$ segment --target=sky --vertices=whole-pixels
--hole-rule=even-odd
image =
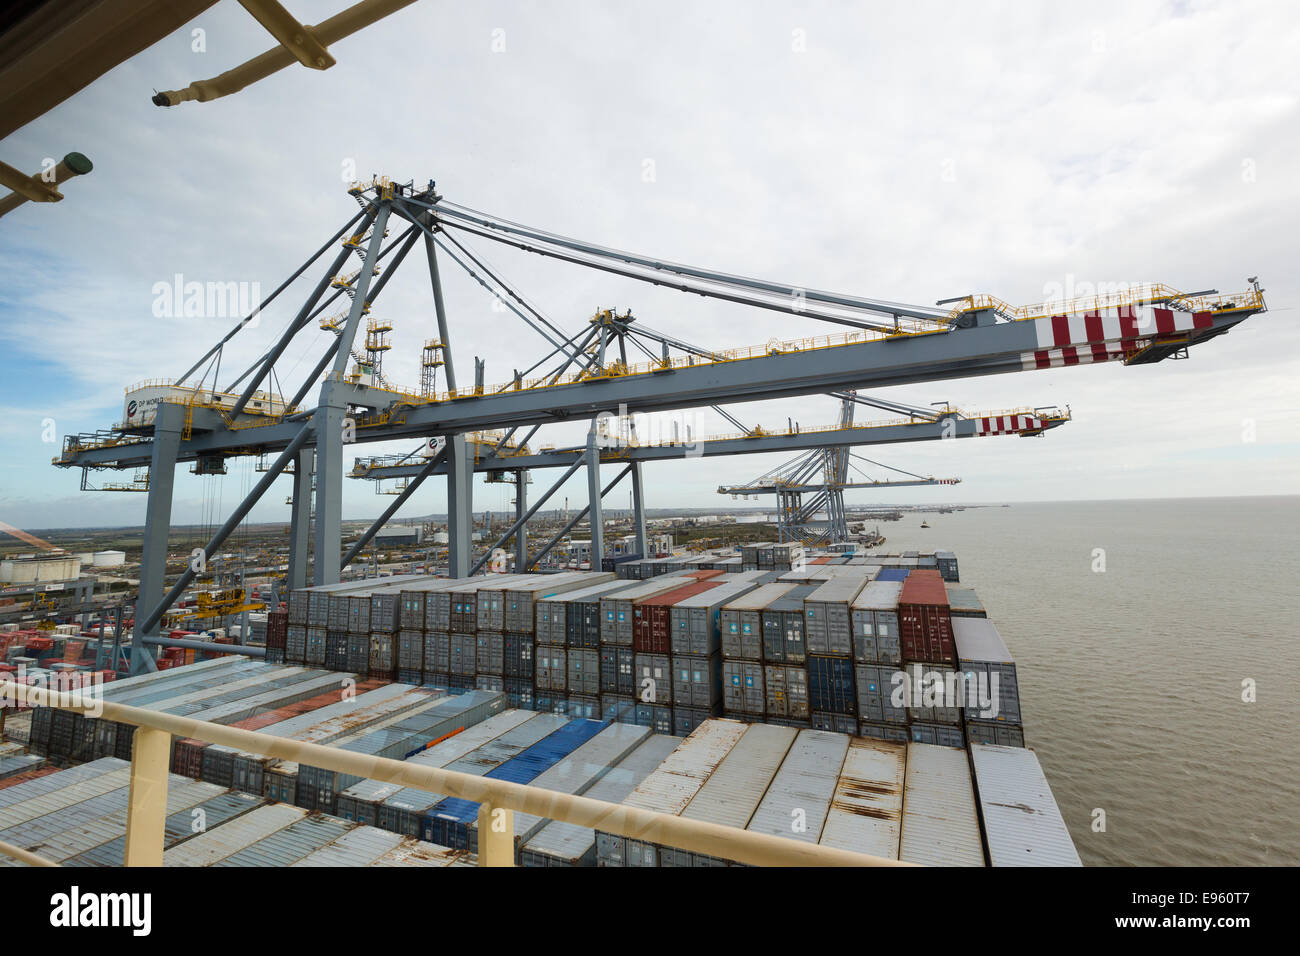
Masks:
[[[66,185],[59,205],[25,205],[0,221],[0,348],[7,359],[0,380],[0,519],[27,529],[142,523],[145,495],[79,491],[81,474],[49,465],[63,437],[121,421],[124,388],[143,380],[178,376],[235,323],[234,315],[170,315],[158,291],[178,282],[229,283],[267,294],[357,211],[346,181],[378,174],[437,185],[447,199],[527,224],[648,255],[789,284],[924,304],[974,291],[1021,305],[1119,283],[1162,282],[1184,290],[1244,291],[1258,274],[1270,309],[1179,360],[1128,369],[1117,363],[881,389],[880,396],[920,406],[945,400],[969,411],[1068,404],[1075,420],[1038,440],[1005,438],[857,448],[862,456],[912,472],[962,478],[961,486],[849,491],[847,501],[923,503],[1290,494],[1300,489],[1300,334],[1296,330],[1300,140],[1299,9],[1282,3],[873,4],[421,2],[330,48],[338,64],[325,72],[293,66],[224,100],[159,109],[150,94],[217,75],[272,45],[240,5],[226,0],[0,143],[0,158],[30,172],[74,149],[91,157],[95,171]],[[646,324],[707,347],[734,347],[839,331],[815,320],[693,297],[470,239],[471,245],[560,327],[576,331],[599,308],[629,309]],[[488,383],[505,382],[551,348],[445,259],[443,271],[454,353],[462,379],[484,357]],[[374,307],[394,328],[384,370],[395,383],[418,385],[420,346],[436,332],[426,269],[414,254]],[[645,501],[653,508],[731,506],[715,489],[757,477],[788,455],[648,464]],[[249,462],[232,462],[226,477],[196,477],[178,468],[173,523],[219,522],[257,478]],[[273,341],[308,293],[313,271],[222,353],[223,385]],[[827,396],[727,406],[746,424],[831,424],[838,408]],[[330,340],[313,328],[297,337],[276,369],[296,386]],[[389,503],[369,482],[345,481],[345,517],[374,517]],[[287,476],[253,509],[252,521],[287,521]],[[445,481],[431,478],[403,513],[444,512]],[[509,487],[478,484],[475,510],[509,508]],[[305,23],[322,20],[345,4],[296,1],[288,5]],[[736,431],[705,409],[690,418],[696,435]],[[541,442],[581,442],[585,423],[546,428]],[[346,450],[364,455],[410,451],[411,441]],[[586,480],[578,474],[561,494],[582,503]],[[99,472],[91,483],[131,478]]]

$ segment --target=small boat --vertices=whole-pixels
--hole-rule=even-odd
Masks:
[[[927,522],[923,520],[920,526],[923,529],[927,529],[930,527]]]

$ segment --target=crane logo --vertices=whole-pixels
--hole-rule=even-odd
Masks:
[[[138,403],[134,400],[128,401],[127,410],[128,418],[134,417],[138,409]]]

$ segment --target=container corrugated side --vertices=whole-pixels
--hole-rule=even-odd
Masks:
[[[898,859],[907,746],[901,743],[854,737],[850,741],[819,843],[826,846],[891,859]]]
[[[817,730],[803,730],[799,734],[746,829],[757,832],[814,843],[819,840],[850,739],[845,735]]]
[[[985,861],[968,757],[965,750],[913,742],[909,747],[904,795],[899,860],[912,863],[935,866],[985,866]]]
[[[312,814],[283,828],[212,864],[219,867],[277,867],[288,866],[315,851],[332,843],[357,825],[334,817]]]
[[[266,837],[306,817],[307,811],[283,804],[275,804],[258,808],[232,821],[210,830],[164,852],[164,866],[206,866],[213,865]]]
[[[593,866],[596,861],[596,833],[594,829],[560,821],[550,821],[523,844],[519,861],[525,866]],[[587,797],[612,803],[620,803],[681,744],[683,738],[653,734],[625,758],[597,781],[586,793]]]
[[[649,776],[622,802],[626,805],[676,815],[683,811],[718,765],[745,733],[748,725],[737,721],[718,719],[708,721],[701,725]],[[654,844],[597,831],[598,866],[656,866],[659,862],[657,848]]]
[[[792,728],[753,723],[710,776],[682,813],[681,817],[745,829],[798,734]],[[726,861],[674,847],[660,846],[659,861],[661,866],[706,866],[729,865]]]
[[[1023,748],[973,744],[970,751],[989,860],[993,866],[1082,866],[1080,859],[1035,753]]]
[[[567,756],[532,780],[531,786],[566,794],[577,795],[587,794],[591,787],[645,741],[651,735],[650,728],[624,723],[612,723]],[[514,812],[514,832],[517,850],[550,821],[546,817]]]
[[[321,867],[366,866],[373,864],[400,845],[406,839],[400,835],[369,826],[362,825],[344,834],[332,843],[313,852],[293,863],[294,867]]]
[[[224,791],[198,805],[169,815],[164,823],[164,851],[196,836],[195,825],[201,821],[203,828],[201,832],[208,832],[264,805],[260,799],[252,795],[229,791]],[[91,866],[114,867],[123,866],[124,860],[125,838],[124,834],[64,861],[65,866]]]

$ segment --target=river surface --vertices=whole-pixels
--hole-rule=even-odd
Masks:
[[[1295,864],[1300,862],[1300,653],[1297,649],[1300,496],[1038,504],[986,507],[945,515],[912,515],[879,525],[889,551],[949,549],[957,554],[962,584],[973,585],[1017,661],[1027,742],[1037,752],[1085,865],[1214,865]],[[1255,702],[1243,702],[1244,688],[1254,685]],[[1104,811],[1104,831],[1093,827],[1098,810]]]

